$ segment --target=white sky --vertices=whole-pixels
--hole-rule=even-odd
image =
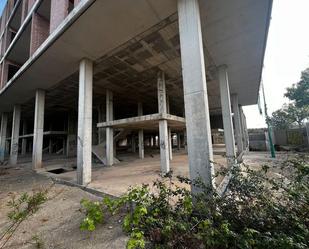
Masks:
[[[263,80],[264,84],[269,115],[274,111],[281,108],[282,104],[288,100],[283,97],[286,88],[297,82],[300,78],[301,71],[309,67],[309,0],[273,0],[273,6],[272,15],[264,64]],[[254,128],[265,127],[264,118],[259,114],[257,105],[253,106],[244,107],[245,114],[247,118],[248,128]]]

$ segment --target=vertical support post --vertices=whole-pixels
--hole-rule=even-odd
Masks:
[[[184,96],[187,133],[188,152],[190,172],[190,176],[191,180],[199,179],[211,190],[214,186],[214,181],[213,152],[212,147],[210,121],[205,68],[202,35],[200,15],[199,4],[198,0],[178,0],[178,9],[181,53]],[[198,192],[201,190],[192,184],[192,192]]]
[[[5,154],[7,130],[8,118],[8,114],[6,113],[2,113],[1,122],[0,139],[0,163],[3,163],[4,161]]]
[[[35,112],[34,127],[33,148],[32,161],[33,169],[35,169],[42,168],[42,164],[43,144],[44,120],[45,98],[45,91],[43,90],[38,89],[36,92],[35,101]]]
[[[92,110],[93,88],[93,62],[88,59],[84,59],[80,62],[79,77],[79,92],[78,115],[78,130],[77,153],[77,183],[81,185],[86,185],[91,182],[92,158]]]
[[[309,121],[308,123],[307,121],[306,126],[307,140],[308,146],[309,148]]]
[[[76,118],[75,114],[71,114],[74,112],[69,112],[68,115],[68,121],[67,133],[68,131],[67,138],[67,150],[66,148],[67,157],[76,156],[77,139],[76,132]]]
[[[23,138],[22,140],[22,144],[21,153],[22,155],[26,155],[27,151],[27,138]],[[27,135],[27,122],[25,119],[23,122],[23,135]]]
[[[21,107],[20,105],[16,105],[14,106],[13,117],[12,131],[11,142],[11,148],[10,155],[9,164],[14,165],[18,164],[17,163],[18,156],[19,142],[20,121],[21,117]]]
[[[169,157],[170,161],[173,160],[172,144],[172,132],[170,127],[168,127],[168,136],[169,150]]]
[[[167,120],[160,120],[159,123],[159,141],[160,151],[161,169],[161,173],[164,174],[168,173],[170,171],[169,152],[168,128],[168,125]],[[158,93],[158,107],[159,113],[162,113],[167,114],[166,91],[165,75],[163,72],[159,72],[158,75],[157,87]]]
[[[232,94],[232,104],[234,116],[234,120],[236,136],[237,152],[238,155],[242,153],[243,149],[242,130],[241,120],[239,107],[238,96],[237,94]]]
[[[181,137],[180,133],[177,133],[177,147],[179,151],[181,148]]]
[[[222,114],[224,130],[224,134],[226,150],[227,163],[228,167],[233,167],[236,163],[236,156],[235,147],[234,134],[232,116],[229,86],[227,68],[225,65],[218,67],[218,75],[220,87],[221,106],[222,110]]]
[[[114,163],[114,135],[113,128],[111,127],[107,127],[106,130],[106,158],[107,166],[112,166]],[[113,94],[110,90],[106,90],[106,121],[112,121],[113,119]]]
[[[243,146],[243,150],[244,152],[247,148],[247,143],[246,139],[247,141],[246,134],[246,126],[245,122],[246,122],[244,114],[242,107],[243,106],[238,107],[240,108],[241,122],[242,132]]]
[[[144,133],[143,129],[140,129],[138,133],[139,143],[139,157],[140,159],[144,159]],[[143,114],[143,106],[141,102],[139,102],[138,105],[138,116],[142,116]]]

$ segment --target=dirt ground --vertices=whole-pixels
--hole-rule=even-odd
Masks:
[[[99,226],[97,230],[93,233],[80,231],[79,225],[83,216],[80,211],[80,199],[85,198],[94,200],[100,198],[74,187],[70,187],[57,184],[50,188],[48,196],[49,200],[43,204],[37,213],[21,224],[11,239],[4,248],[17,249],[26,249],[38,248],[35,243],[33,237],[36,236],[43,242],[44,248],[70,249],[103,248],[125,248],[127,237],[122,233],[121,222],[121,217],[115,217],[108,219],[106,224]],[[9,225],[7,214],[9,210],[7,203],[13,194],[17,195],[23,192],[31,192],[32,190],[50,187],[53,183],[51,179],[33,172],[25,165],[18,165],[18,167],[13,167],[2,168],[0,172],[0,235],[2,235]]]
[[[37,189],[46,188],[50,188],[48,201],[42,205],[38,212],[23,223],[16,231],[11,239],[4,248],[21,249],[38,248],[33,238],[35,236],[44,243],[44,248],[70,249],[105,248],[125,248],[127,237],[122,231],[121,224],[122,216],[109,218],[104,225],[99,225],[97,229],[94,233],[80,231],[79,225],[83,217],[80,211],[80,199],[85,198],[95,200],[100,198],[78,188],[57,184],[53,185],[53,181],[45,175],[35,173],[31,169],[31,164],[25,163],[14,167],[6,166],[0,166],[0,235],[2,235],[9,225],[7,214],[9,210],[7,203],[13,195],[17,196],[23,192],[30,192]],[[244,162],[254,168],[259,168],[260,165],[267,164],[273,168],[273,173],[276,174],[276,169],[280,166],[282,162],[288,158],[288,154],[284,153],[278,154],[277,159],[271,159],[268,153],[248,153],[244,158]]]

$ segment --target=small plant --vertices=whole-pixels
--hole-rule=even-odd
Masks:
[[[34,235],[32,238],[32,240],[34,244],[37,249],[43,249],[44,247],[44,243],[42,239],[37,235]]]
[[[46,189],[35,192],[31,194],[26,193],[22,193],[17,199],[15,195],[12,196],[10,201],[7,204],[11,209],[9,213],[8,212],[8,217],[11,222],[9,226],[1,236],[0,239],[0,249],[4,248],[4,247],[17,229],[23,221],[24,221],[38,211],[40,207],[43,203],[47,201],[47,196],[48,190]]]
[[[309,172],[308,157],[299,157],[290,160],[283,164],[281,176],[268,178],[269,167],[265,165],[259,170],[253,170],[246,165],[233,169],[228,191],[222,196],[215,193],[210,194],[209,190],[204,187],[204,191],[198,195],[193,196],[187,187],[178,187],[171,180],[171,176],[166,180],[154,182],[152,192],[148,185],[130,189],[123,197],[114,200],[106,198],[96,205],[95,215],[90,216],[88,211],[86,218],[93,220],[89,223],[97,225],[104,221],[96,217],[102,217],[107,211],[113,215],[123,209],[126,213],[123,223],[123,230],[131,236],[126,248],[135,249],[151,248],[158,249],[178,248],[233,249],[263,249],[267,248],[276,249],[302,249],[309,248]],[[184,178],[178,178],[181,182],[190,184],[189,180]],[[202,187],[200,183],[196,182],[191,184],[197,184]]]

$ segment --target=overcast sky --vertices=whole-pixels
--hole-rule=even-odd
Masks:
[[[272,18],[269,33],[264,66],[263,78],[266,94],[266,100],[268,104],[269,114],[281,107],[283,103],[287,101],[283,96],[286,88],[299,80],[301,71],[309,66],[309,16],[308,12],[309,8],[309,0],[274,0],[273,5]],[[257,128],[265,126],[264,117],[260,116],[258,110],[257,105],[245,107],[244,108],[249,128]],[[6,0],[0,0],[0,13],[1,13]]]
[[[273,0],[272,20],[271,21],[264,65],[263,79],[266,95],[266,100],[270,114],[281,107],[283,103],[288,101],[283,96],[286,88],[299,81],[301,72],[309,66],[309,0]],[[257,106],[250,106],[244,108],[249,128],[256,128],[265,126],[264,118],[259,115]]]

